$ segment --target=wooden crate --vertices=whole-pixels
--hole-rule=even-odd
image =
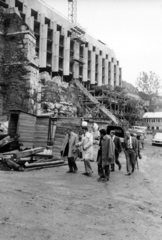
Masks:
[[[27,113],[20,110],[11,110],[10,113],[9,117],[9,121],[8,134],[11,136],[9,137],[13,137],[17,134],[20,135],[19,141],[23,144],[23,148],[32,148],[33,146],[34,138],[35,126],[36,120],[36,116],[32,114]]]

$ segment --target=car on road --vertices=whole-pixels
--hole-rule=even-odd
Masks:
[[[162,145],[162,132],[156,132],[152,140],[152,145]]]
[[[107,127],[107,134],[110,135],[110,131],[112,130],[115,131],[115,135],[120,138],[122,144],[124,142],[125,132],[123,128],[119,126],[110,125],[108,126]]]

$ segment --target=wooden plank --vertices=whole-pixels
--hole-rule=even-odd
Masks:
[[[19,131],[19,135],[21,133],[22,134],[26,134],[30,133],[31,134],[35,134],[35,133],[34,129],[29,128],[31,129],[26,128],[25,130],[25,126],[24,128],[20,128]]]
[[[20,129],[19,130],[19,134],[23,133],[22,134],[24,133],[25,134],[29,133],[34,134],[34,132],[35,134],[34,129],[29,128],[31,129],[27,128],[23,129],[24,128]]]
[[[31,171],[34,170],[38,170],[48,168],[59,167],[68,165],[66,164],[68,163],[63,163],[61,164],[57,164],[44,166],[34,167],[29,168],[25,168],[25,172]]]
[[[38,142],[34,142],[33,145],[35,147],[46,147],[47,143],[48,142],[44,142],[36,141]]]
[[[47,144],[47,137],[46,139],[38,137],[37,136],[34,140],[34,141],[39,142],[46,142]]]
[[[25,139],[29,141],[33,141],[34,137],[34,134],[32,138],[32,134],[31,136],[29,135],[23,135],[25,134],[21,135],[20,136],[19,140],[22,141],[23,140],[24,142]]]
[[[22,122],[24,123],[20,122],[19,124],[19,128],[25,128],[23,127],[28,128],[35,129],[35,125],[33,124],[28,123],[30,122]]]
[[[46,126],[35,126],[35,131],[48,131],[48,127]]]
[[[45,137],[46,136],[41,137],[43,136],[35,136],[34,139],[34,141],[43,141],[43,142],[47,141],[47,136]]]
[[[35,133],[35,129],[34,128],[30,128],[26,127],[27,128],[23,127],[20,127],[19,130],[19,132],[26,133],[30,132],[31,133],[32,131],[33,135]]]
[[[38,153],[37,154],[33,154],[35,155],[33,156],[42,157],[52,158],[54,156],[52,154],[48,154]]]
[[[40,131],[44,132],[48,132],[48,127],[43,127],[45,126],[41,127],[35,126],[35,132],[40,132]]]
[[[36,116],[30,115],[29,113],[25,113],[21,112],[19,114],[19,118],[22,119],[24,118],[29,119],[35,119],[36,121]]]
[[[32,124],[35,125],[36,121],[32,119],[31,120],[29,119],[19,119],[21,123],[26,122],[32,125]]]
[[[20,151],[18,150],[13,150],[15,151],[11,151],[3,153],[1,154],[3,155],[13,155],[13,153],[16,153]]]
[[[47,119],[41,119],[43,120],[38,119],[37,118],[36,123],[37,127],[39,125],[45,125],[43,126],[47,125],[48,127],[49,123],[49,118]]]
[[[35,132],[35,136],[48,136],[48,132]]]
[[[28,168],[38,166],[42,166],[53,165],[57,164],[64,163],[64,160],[60,160],[56,161],[44,162],[35,163],[37,162],[29,164],[24,167]]]
[[[41,136],[47,136],[48,134],[48,132],[35,132],[35,135],[39,136],[43,135]]]
[[[19,140],[22,141],[26,141],[24,140],[31,141],[33,142],[34,135],[32,139],[31,136],[27,136],[23,135],[21,136],[20,136]]]
[[[47,137],[47,134],[35,134],[34,140],[36,138],[47,139],[48,135]]]
[[[7,136],[1,140],[0,141],[0,146],[2,146],[7,142],[10,140],[10,136]]]
[[[32,122],[36,122],[36,118],[35,118],[21,117],[19,115],[19,119],[21,122],[25,121]]]
[[[26,157],[32,155],[36,153],[42,152],[44,149],[43,147],[38,147],[40,148],[35,148],[20,152],[14,154],[15,157],[17,158],[21,158]]]

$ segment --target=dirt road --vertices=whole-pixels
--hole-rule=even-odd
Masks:
[[[143,157],[140,161],[140,171],[136,170],[133,176],[125,176],[125,162],[124,155],[121,155],[120,159],[122,163],[122,170],[111,173],[110,181],[107,183],[100,183],[96,181],[97,175],[96,163],[92,163],[94,171],[93,177],[87,177],[81,174],[84,170],[83,166],[83,162],[78,162],[79,170],[78,174],[66,174],[67,166],[36,171],[19,173],[17,172],[0,172],[0,240],[7,240],[11,239],[20,240],[104,240],[162,240],[162,155],[162,147],[151,146],[151,140],[146,140],[146,147],[142,153]]]

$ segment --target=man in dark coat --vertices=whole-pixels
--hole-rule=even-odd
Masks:
[[[120,154],[122,150],[120,138],[116,136],[115,135],[115,131],[112,130],[110,133],[110,135],[113,141],[115,146],[115,163],[114,163],[112,164],[111,165],[111,171],[115,171],[115,164],[116,163],[118,166],[120,171],[121,169],[121,163],[119,161],[119,154]]]
[[[76,146],[75,146],[78,142],[78,135],[73,132],[72,129],[69,128],[67,131],[67,135],[66,133],[62,148],[62,156],[65,157],[65,155],[68,159],[69,171],[66,172],[70,173],[76,173],[78,169],[75,161],[76,159]]]
[[[127,174],[126,174],[127,176],[131,175],[134,171],[135,167],[136,157],[138,154],[138,144],[137,139],[131,136],[129,131],[128,130],[125,134],[124,145],[123,145],[126,158],[126,164]]]
[[[109,167],[113,162],[114,164],[115,152],[115,146],[110,136],[106,134],[106,130],[105,129],[101,129],[100,131],[101,139],[100,144],[100,148],[97,161],[98,161],[98,172],[99,176],[98,181],[109,181],[110,171],[110,167]]]

